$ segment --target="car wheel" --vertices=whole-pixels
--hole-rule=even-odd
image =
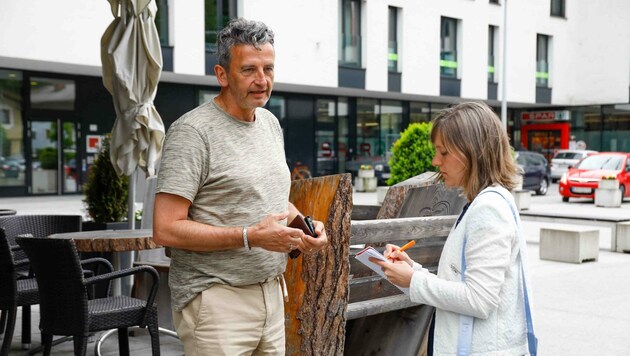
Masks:
[[[544,195],[547,193],[549,184],[548,179],[545,177],[541,180],[539,188],[536,191],[536,195]]]
[[[620,186],[621,200],[622,204],[623,203],[625,194],[625,187],[622,183]]]
[[[569,197],[562,197],[562,201],[565,202],[569,202]]]

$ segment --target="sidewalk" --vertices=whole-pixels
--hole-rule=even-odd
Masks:
[[[599,355],[603,356],[630,355],[630,338],[627,333],[630,328],[630,255],[610,252],[610,229],[600,228],[600,248],[598,261],[575,264],[539,260],[538,246],[540,227],[554,224],[547,223],[523,222],[523,226],[528,244],[529,267],[532,281],[536,333],[539,339],[539,356],[576,355]],[[0,198],[0,209],[15,209],[20,214],[56,213],[61,214],[85,214],[81,196]],[[531,211],[564,211],[585,214],[630,217],[630,199],[626,199],[621,208],[596,208],[591,200],[563,202],[557,194],[557,185],[553,184],[547,196],[532,196]],[[177,340],[161,334],[162,355],[183,355],[183,351]],[[131,336],[129,345],[135,355],[150,355],[149,338]],[[353,195],[354,205],[376,205],[376,193],[357,193]],[[19,351],[20,337],[20,325],[18,321],[10,355],[27,355],[25,351]],[[102,348],[108,356],[117,354],[117,339],[111,336]],[[71,355],[72,343],[64,343],[53,348],[54,355]],[[32,326],[36,330],[38,308],[34,305]],[[33,347],[39,346],[39,334],[33,333]],[[95,343],[89,343],[89,354]]]

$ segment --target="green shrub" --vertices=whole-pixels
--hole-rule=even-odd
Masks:
[[[58,166],[57,149],[51,147],[47,147],[40,150],[38,154],[38,158],[40,162],[42,169],[52,169],[56,170]]]
[[[94,222],[101,223],[122,221],[126,218],[128,205],[127,199],[128,193],[128,176],[118,176],[110,160],[110,154],[109,135],[103,141],[101,149],[93,164],[89,169],[87,182],[83,186],[85,197],[83,201],[86,205],[88,213]]]
[[[391,172],[391,176],[386,183],[389,185],[393,185],[428,171],[434,171],[437,169],[431,164],[435,151],[430,139],[430,134],[432,125],[429,123],[411,123],[395,143],[392,149],[392,156],[389,162]]]

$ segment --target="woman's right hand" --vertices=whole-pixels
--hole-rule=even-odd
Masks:
[[[413,260],[409,257],[407,253],[403,251],[400,251],[400,247],[396,245],[391,244],[387,244],[383,255],[387,258],[394,262],[399,261],[407,262],[412,268],[413,266]]]

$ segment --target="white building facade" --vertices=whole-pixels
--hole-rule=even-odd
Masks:
[[[555,149],[568,147],[570,135],[595,150],[630,151],[630,0],[545,0],[292,0],[264,1],[158,0],[158,26],[164,55],[164,70],[155,103],[167,127],[180,115],[212,97],[219,90],[214,73],[213,36],[229,18],[242,17],[266,22],[276,33],[276,87],[268,107],[277,115],[285,131],[287,160],[291,166],[300,160],[316,175],[353,171],[362,162],[386,165],[392,143],[410,123],[429,121],[439,110],[454,103],[471,100],[487,102],[500,114],[505,91],[508,131],[515,145],[551,155]],[[111,98],[101,83],[100,37],[113,19],[108,0],[20,1],[0,0],[0,138],[0,157],[4,166],[18,164],[17,175],[9,168],[0,173],[0,196],[42,194],[79,193],[94,155],[94,141],[111,130],[115,117]],[[313,144],[304,145],[305,134]],[[45,158],[56,154],[56,161]]]

